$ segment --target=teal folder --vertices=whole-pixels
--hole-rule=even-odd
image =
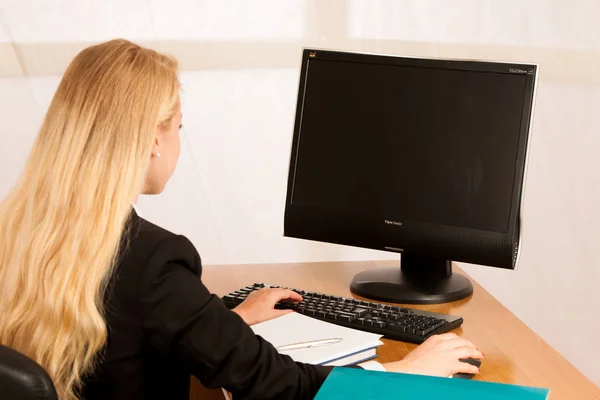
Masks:
[[[357,399],[406,399],[431,400],[435,399],[452,400],[547,400],[550,393],[548,389],[461,379],[456,379],[387,372],[369,371],[360,369],[344,368],[334,368],[317,394],[314,400]]]

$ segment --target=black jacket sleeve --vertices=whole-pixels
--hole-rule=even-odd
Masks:
[[[201,264],[199,255],[190,241],[181,236],[172,236],[158,245],[142,271],[139,282],[138,297],[143,329],[151,346],[160,351],[175,357],[189,368],[190,373],[197,377],[208,388],[223,387],[232,392],[235,397],[269,399],[312,399],[332,368],[327,367],[296,363],[289,357],[278,353],[270,343],[255,335],[248,325],[235,313],[226,308],[219,298],[211,294],[201,281]]]

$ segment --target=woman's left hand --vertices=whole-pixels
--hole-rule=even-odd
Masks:
[[[297,293],[288,289],[276,288],[264,288],[249,294],[245,301],[232,310],[236,313],[249,325],[253,325],[262,322],[293,312],[293,310],[279,310],[274,308],[279,301],[286,300],[294,302],[298,302],[302,301],[302,297]]]

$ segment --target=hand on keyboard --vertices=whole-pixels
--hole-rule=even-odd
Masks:
[[[460,326],[463,321],[461,317],[408,308],[397,305],[391,305],[291,288],[290,289],[271,286],[272,291],[264,293],[274,293],[264,297],[253,299],[255,292],[262,292],[262,288],[269,286],[262,283],[256,283],[230,293],[222,298],[227,307],[236,310],[248,324],[252,324],[264,321],[293,310],[304,315],[347,327],[383,335],[387,338],[415,343],[421,343],[431,336],[447,332]]]
[[[479,374],[479,368],[473,365],[458,360],[465,358],[482,359],[484,355],[476,348],[474,344],[467,340],[459,337],[453,333],[447,333],[445,334],[432,336],[406,356],[403,360],[384,364],[383,365],[388,371],[445,377],[460,373],[471,374]]]
[[[304,299],[297,293],[288,289],[278,288],[261,288],[263,289],[253,291],[249,293],[243,302],[233,309],[248,325],[252,325],[272,319],[294,311],[290,309],[275,309],[275,306],[282,301],[291,302],[292,304],[300,302]]]

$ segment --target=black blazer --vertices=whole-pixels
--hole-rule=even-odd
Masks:
[[[107,345],[98,357],[98,364],[93,374],[84,379],[83,399],[167,399],[178,400],[189,399],[190,374],[195,376],[208,388],[225,387],[237,398],[284,399],[308,399],[314,396],[332,368],[296,363],[289,356],[280,355],[270,344],[254,334],[247,324],[235,313],[227,309],[218,297],[210,293],[201,280],[201,260],[193,245],[184,237],[173,234],[132,214],[120,253],[119,259],[106,295],[106,318],[109,331]]]

